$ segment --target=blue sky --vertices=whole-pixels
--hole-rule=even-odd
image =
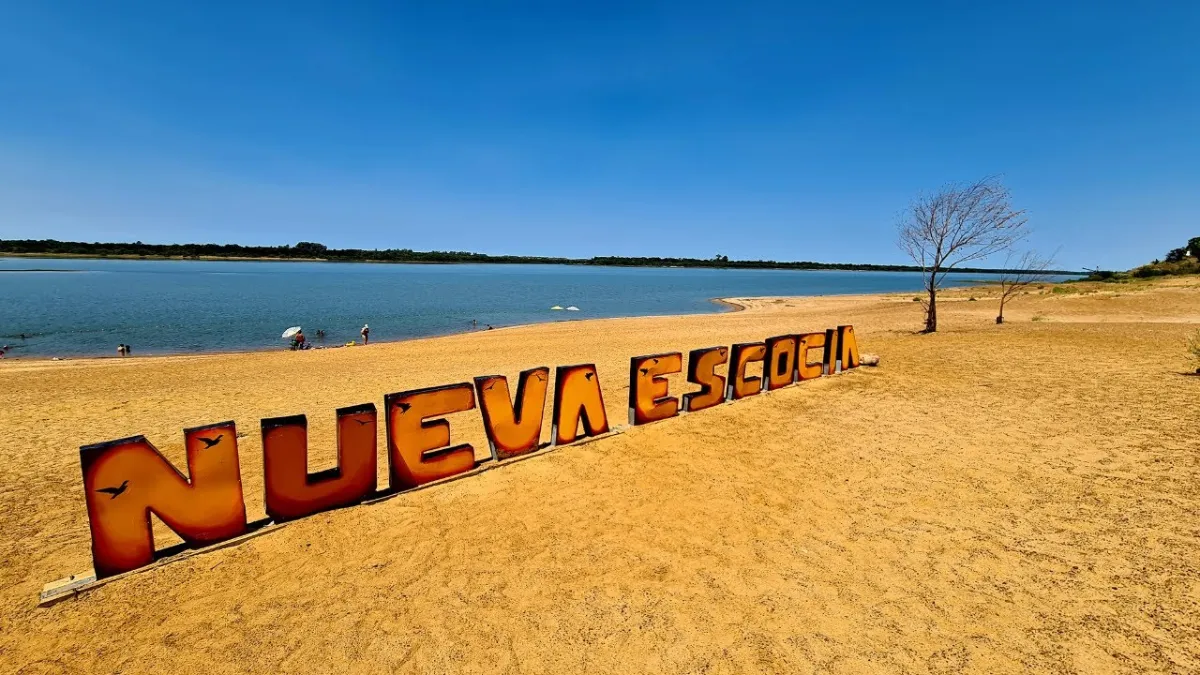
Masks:
[[[1128,268],[1200,235],[1200,3],[1039,2],[1035,3],[567,2],[400,3],[66,2],[0,0],[0,237],[276,244],[312,240],[339,247],[393,247],[552,255],[663,255],[889,263],[906,261],[895,244],[895,216],[919,191],[1000,173],[1032,220],[1034,247],[1059,251],[1062,266]]]

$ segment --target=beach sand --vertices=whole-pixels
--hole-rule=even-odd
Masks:
[[[1048,286],[1014,301],[997,327],[995,291],[965,288],[944,294],[941,333],[920,336],[921,308],[909,295],[734,300],[747,311],[713,315],[564,322],[348,349],[151,358],[0,362],[0,673],[442,673],[1175,672],[1200,672],[1200,378],[1191,376],[1183,339],[1200,325],[1200,279],[1133,284]],[[596,362],[611,423],[625,425],[628,358],[821,329],[854,323],[862,351],[879,354],[883,363],[635,429],[380,502],[321,514],[231,547],[151,568],[45,609],[35,606],[42,584],[91,567],[78,452],[79,445],[142,433],[183,467],[182,428],[231,419],[237,421],[248,516],[263,516],[259,418],[307,413],[313,468],[332,464],[334,408],[383,399],[383,394],[538,366]],[[454,438],[487,452],[477,411],[452,416]],[[159,526],[158,546],[173,542]],[[676,377],[671,393],[688,391]]]

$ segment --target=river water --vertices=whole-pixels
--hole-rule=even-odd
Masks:
[[[322,328],[329,346],[357,339],[363,323],[370,324],[372,340],[391,340],[451,333],[486,327],[584,318],[701,313],[724,311],[712,298],[783,295],[814,295],[917,291],[922,287],[919,273],[596,267],[547,265],[415,265],[397,264],[0,258],[0,344],[10,344],[9,357],[114,355],[118,342],[133,345],[135,355],[285,348],[281,333],[290,326],[302,325],[309,340]],[[985,274],[954,275],[948,283],[958,285],[989,279]],[[551,306],[578,307],[578,311],[553,311]]]

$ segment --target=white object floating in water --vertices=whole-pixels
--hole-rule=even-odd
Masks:
[[[563,307],[556,305],[549,308],[552,310],[563,310]]]
[[[574,306],[568,306],[565,311],[580,311],[578,307]]]

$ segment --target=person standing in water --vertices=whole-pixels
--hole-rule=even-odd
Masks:
[[[368,325],[365,323],[360,332],[364,345],[369,343],[369,334],[370,330]]]

